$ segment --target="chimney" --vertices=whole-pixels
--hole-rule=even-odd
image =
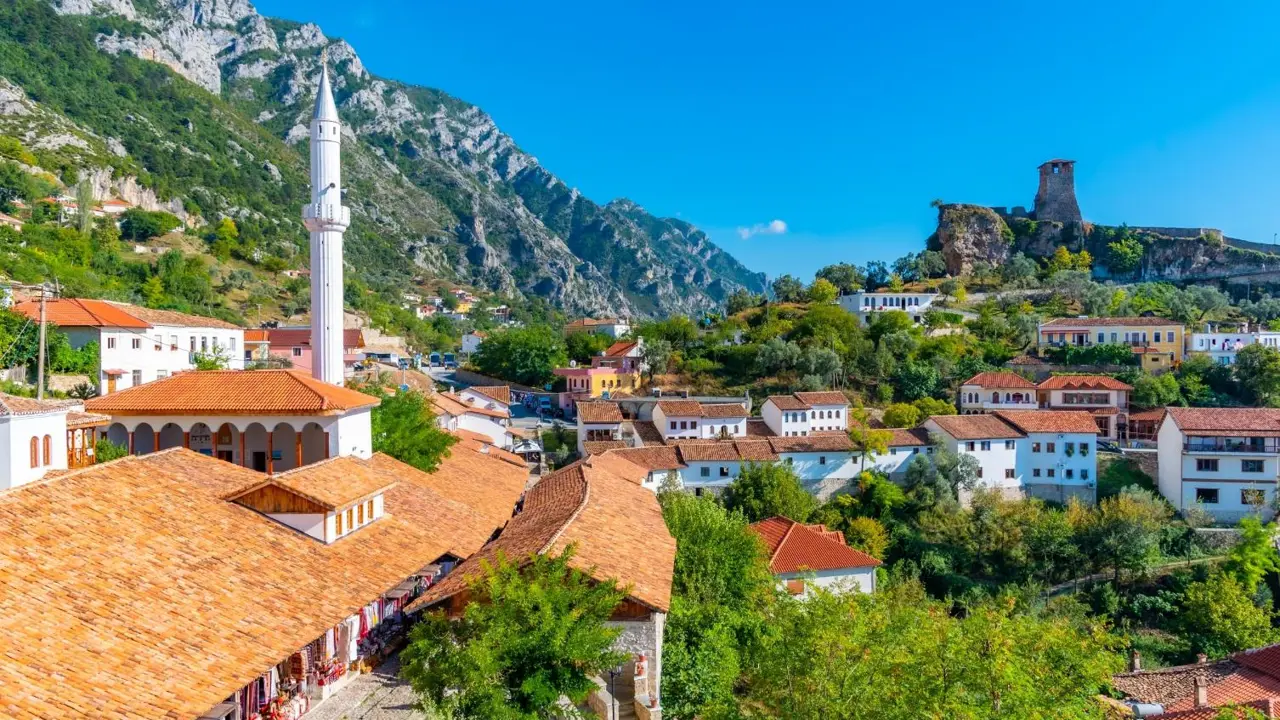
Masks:
[[[1138,672],[1142,670],[1141,659],[1141,653],[1136,649],[1131,651],[1129,661],[1129,672]]]
[[[1208,659],[1207,655],[1203,653],[1198,653],[1196,657],[1197,660],[1197,664],[1205,664]]]
[[[1199,708],[1208,707],[1208,691],[1207,680],[1202,676],[1195,677],[1195,698],[1194,707]]]

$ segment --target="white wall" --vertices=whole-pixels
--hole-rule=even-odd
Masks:
[[[507,427],[497,420],[488,416],[475,413],[465,413],[457,419],[457,428],[479,433],[488,437],[493,445],[503,449],[511,447],[511,437]]]
[[[781,453],[780,458],[785,463],[789,461],[793,469],[806,486],[818,481],[832,479],[852,479],[859,473],[858,464],[854,459],[853,453],[849,452],[834,451],[832,452],[809,452]]]
[[[687,466],[679,471],[683,488],[692,491],[698,488],[710,488],[721,489],[731,483],[740,472],[742,462],[735,460],[718,461],[687,462]],[[721,476],[721,468],[727,469],[727,476]],[[707,476],[703,476],[704,469],[708,472]]]
[[[702,418],[699,424],[699,437],[706,439],[714,439],[719,438],[721,429],[725,428],[730,437],[746,437],[746,415],[735,418],[716,418],[712,419]]]
[[[901,447],[890,447],[888,452],[882,455],[872,454],[867,457],[866,470],[876,470],[887,475],[892,479],[899,479],[904,476],[909,464],[916,455],[925,455],[928,448],[920,446],[905,446]]]
[[[668,416],[659,405],[655,405],[653,411],[653,421],[656,427],[666,439],[698,439],[704,437],[701,418],[697,416]],[[677,429],[671,430],[671,422],[676,423]],[[683,429],[679,426],[682,422],[686,425]],[[745,419],[742,426],[745,435]]]
[[[1157,485],[1160,493],[1179,511],[1184,509],[1181,490],[1181,473],[1184,436],[1173,418],[1167,416],[1161,424],[1157,437]]]
[[[585,454],[584,443],[586,440],[588,431],[607,431],[616,435],[621,433],[621,423],[584,423],[579,415],[577,422],[577,451],[580,456]]]
[[[308,513],[281,513],[277,514],[267,513],[267,517],[323,542],[330,542],[332,535],[331,522],[330,527],[326,528],[326,520],[332,517],[332,513],[323,514],[319,513],[312,514]]]
[[[510,406],[481,393],[472,388],[468,387],[463,389],[458,392],[459,397],[465,401],[469,400],[473,401],[474,406],[510,412]]]
[[[813,405],[809,415],[809,432],[832,431],[844,431],[848,429],[848,405]]]
[[[1018,441],[1018,457],[1017,474],[1024,484],[1047,484],[1083,487],[1096,484],[1097,478],[1096,435],[1081,433],[1030,433],[1027,438]],[[1055,447],[1051,454],[1047,448],[1051,442]],[[1073,454],[1067,455],[1067,445],[1072,447]],[[1033,452],[1037,442],[1041,452]],[[1054,470],[1054,477],[1049,477],[1048,470]],[[1040,469],[1040,477],[1035,476],[1035,469]],[[1067,471],[1071,471],[1071,477],[1067,477]],[[1081,451],[1082,444],[1086,450]]]
[[[1269,508],[1275,497],[1276,481],[1280,471],[1280,458],[1270,454],[1195,452],[1183,452],[1184,436],[1172,418],[1166,418],[1158,435],[1158,486],[1161,493],[1179,512],[1197,506],[1197,490],[1217,490],[1218,503],[1200,501],[1199,505],[1219,522],[1234,523],[1246,516],[1256,514],[1256,508],[1243,500],[1242,493],[1246,490],[1264,490],[1264,520],[1273,514]],[[1243,472],[1241,463],[1246,460],[1262,460],[1263,469],[1260,473]],[[1198,460],[1218,460],[1218,471],[1197,469]]]
[[[933,421],[929,419],[924,425],[930,432],[939,434],[946,442],[948,447],[955,452],[975,456],[983,471],[977,487],[982,488],[1007,490],[1021,488],[1021,481],[1018,475],[1018,439],[1012,440],[1013,448],[1008,447],[1006,439],[963,441],[956,440]],[[1014,478],[1006,478],[1005,469],[1014,470]],[[968,442],[973,442],[973,450],[968,449]],[[989,443],[989,449],[984,449],[983,442]]]
[[[241,329],[198,328],[158,325],[149,329],[128,329],[64,328],[72,347],[79,348],[92,341],[98,341],[100,348],[100,368],[125,370],[124,374],[116,379],[116,391],[134,386],[133,371],[140,371],[142,384],[193,368],[192,357],[193,339],[195,351],[211,353],[221,349],[226,357],[229,369],[242,369],[244,365],[244,333]],[[98,379],[100,394],[107,392],[107,376],[101,372]]]
[[[808,597],[812,592],[811,588],[816,586],[833,593],[846,593],[851,592],[874,593],[876,588],[875,580],[876,576],[874,567],[819,571],[815,573],[781,573],[776,575],[780,587],[784,592],[786,580],[805,580],[805,592],[798,597],[802,599]]]
[[[761,418],[775,435],[783,436],[782,417],[782,413],[774,403],[766,401],[761,408]]]
[[[339,417],[336,423],[336,432],[330,432],[330,456],[335,457],[345,455],[349,455],[360,458],[369,458],[372,454],[371,408],[364,408],[350,412],[347,416]]]
[[[807,436],[810,430],[810,410],[783,411],[779,409],[771,402],[766,401],[762,408],[762,417],[770,428],[776,435],[785,437],[794,436]],[[847,412],[842,412],[842,413],[847,423]]]
[[[6,477],[0,477],[0,489],[15,487],[41,479],[49,470],[67,470],[66,409],[42,414],[0,417],[0,446],[8,450],[8,461],[5,467]],[[37,437],[38,463],[36,469],[30,466],[30,440]],[[50,463],[44,465],[44,446],[43,439],[47,434],[51,441]]]

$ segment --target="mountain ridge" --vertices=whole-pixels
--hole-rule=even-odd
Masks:
[[[219,98],[200,113],[188,106],[180,130],[161,126],[149,137],[137,126],[160,121],[144,104],[124,119],[100,108],[77,106],[73,98],[52,103],[55,109],[126,152],[105,158],[116,177],[132,161],[141,183],[155,189],[159,201],[194,206],[205,219],[226,215],[274,226],[277,237],[264,248],[288,258],[306,251],[297,209],[305,200],[306,128],[323,50],[327,52],[344,127],[344,167],[354,216],[350,263],[369,285],[408,286],[425,276],[469,284],[511,297],[542,297],[570,312],[631,315],[694,314],[717,308],[738,287],[762,292],[765,276],[747,269],[688,222],[653,216],[623,197],[601,206],[571,187],[518,146],[482,109],[437,90],[372,76],[348,42],[327,37],[317,25],[264,17],[246,0],[53,0],[49,5],[62,19],[81,24],[95,49],[116,59],[132,57],[163,65]],[[237,174],[180,167],[156,148],[232,163]],[[49,87],[50,77],[29,68],[11,81],[43,103],[43,92],[32,93],[30,85]],[[31,6],[34,0],[6,0],[14,7]],[[257,129],[223,116],[232,111]],[[156,98],[166,115],[174,103]],[[6,63],[0,54],[0,76],[6,76]],[[245,184],[247,193],[226,192]],[[228,132],[207,126],[223,122]]]

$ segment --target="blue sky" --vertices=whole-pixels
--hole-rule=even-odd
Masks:
[[[931,199],[999,205],[1032,204],[1040,161],[1060,156],[1077,160],[1077,192],[1085,218],[1096,222],[1219,227],[1230,235],[1269,243],[1280,221],[1280,4],[1187,2],[959,3],[667,2],[489,2],[259,0],[262,13],[311,22],[351,42],[374,74],[438,88],[479,106],[551,171],[599,202],[627,196],[656,214],[689,219],[754,270],[810,276],[828,262],[888,260],[921,248],[935,221]]]

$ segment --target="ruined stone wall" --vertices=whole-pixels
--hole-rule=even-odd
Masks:
[[[1049,161],[1040,166],[1039,188],[1034,203],[1035,218],[1039,221],[1049,221],[1081,224],[1083,220],[1074,189],[1074,163],[1069,161]]]

